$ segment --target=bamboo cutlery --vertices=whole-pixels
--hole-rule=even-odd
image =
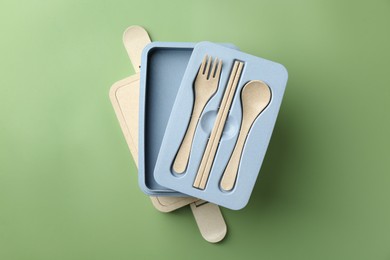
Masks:
[[[221,189],[225,191],[228,191],[232,190],[236,181],[239,165],[241,158],[242,153],[247,136],[255,120],[262,112],[268,105],[271,99],[271,93],[270,88],[263,82],[258,80],[254,80],[249,82],[244,86],[241,94],[241,98],[243,113],[239,135],[232,154],[223,175],[220,185]]]
[[[194,90],[195,98],[191,116],[186,132],[177,153],[172,166],[175,173],[180,175],[185,173],[188,165],[196,129],[204,109],[207,104],[218,90],[219,81],[222,69],[222,60],[217,58],[213,59],[206,55],[203,59],[194,83]],[[241,91],[242,119],[237,140],[227,165],[222,175],[220,185],[220,189],[224,191],[230,191],[234,188],[238,172],[242,154],[248,134],[255,120],[264,110],[270,102],[271,98],[271,93],[270,89],[264,82],[257,80],[252,80],[245,84]],[[236,60],[233,64],[220,106],[209,138],[193,183],[193,187],[202,190],[206,188],[207,183],[215,158],[232,103],[233,99],[236,94],[240,79],[244,66],[244,62]]]

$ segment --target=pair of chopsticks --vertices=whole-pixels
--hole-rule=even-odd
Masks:
[[[233,66],[225,92],[212,131],[202,158],[201,163],[199,168],[194,182],[193,187],[203,190],[205,189],[209,176],[215,157],[216,153],[223,131],[231,105],[233,98],[235,94],[240,77],[243,69],[244,63],[239,61],[235,61]]]

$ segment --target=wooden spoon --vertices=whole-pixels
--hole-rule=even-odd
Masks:
[[[241,123],[239,136],[233,151],[223,175],[220,185],[223,191],[228,191],[232,190],[235,184],[237,176],[240,161],[244,145],[248,134],[255,120],[269,104],[271,99],[271,93],[270,88],[262,81],[258,80],[254,80],[247,83],[243,88],[241,95],[242,106],[243,112],[243,117]]]

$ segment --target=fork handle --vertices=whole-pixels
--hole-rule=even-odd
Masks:
[[[187,167],[190,153],[196,128],[197,125],[204,107],[209,99],[202,99],[196,98],[193,110],[190,121],[183,140],[180,146],[174,161],[173,165],[173,169],[176,173],[180,174],[184,173]]]

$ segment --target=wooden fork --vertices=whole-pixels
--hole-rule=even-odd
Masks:
[[[217,58],[212,62],[212,58],[213,57],[206,55],[203,60],[194,83],[195,100],[189,124],[186,132],[182,142],[176,155],[173,165],[173,169],[177,174],[181,174],[185,172],[188,164],[191,149],[196,127],[200,118],[202,112],[207,103],[217,90],[221,72],[222,65],[222,61]]]

